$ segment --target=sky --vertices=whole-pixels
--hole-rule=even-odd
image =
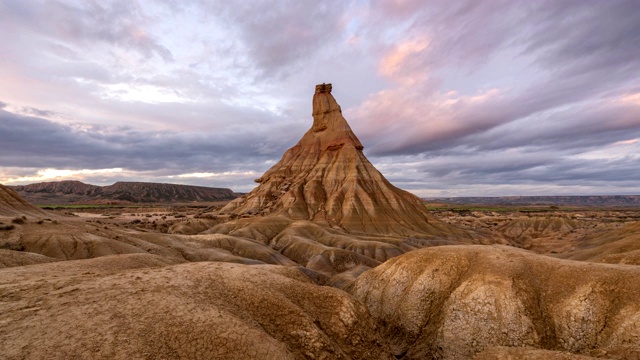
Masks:
[[[119,181],[145,181],[223,187],[246,193],[257,185],[252,181],[274,164],[312,126],[311,103],[316,83],[330,83],[343,114],[365,147],[365,155],[393,184],[423,197],[640,194],[640,0],[604,0],[455,0],[322,1],[310,0],[255,1],[53,0],[0,0],[0,184],[13,185],[62,180],[76,180],[104,186]]]

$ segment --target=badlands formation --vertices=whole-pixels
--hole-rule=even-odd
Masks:
[[[363,146],[345,120],[328,84],[321,84],[313,96],[313,126],[258,182],[255,190],[219,209],[209,208],[186,216],[180,209],[135,208],[140,214],[122,214],[123,209],[93,213],[45,212],[21,199],[13,190],[0,186],[0,358],[5,359],[427,359],[640,359],[640,221],[625,213],[611,213],[611,221],[597,225],[585,215],[550,214],[503,217],[495,213],[453,217],[429,212],[420,199],[391,185],[363,155]]]

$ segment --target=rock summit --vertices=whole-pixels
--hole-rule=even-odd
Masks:
[[[369,161],[363,153],[364,147],[343,116],[341,108],[331,93],[332,84],[318,84],[313,95],[313,124],[296,145],[286,151],[280,161],[255,180],[260,185],[248,194],[229,203],[221,212],[243,216],[254,215],[280,215],[296,220],[307,220],[351,233],[372,233],[404,236],[419,233],[432,233],[442,224],[432,219],[419,198],[392,185]]]

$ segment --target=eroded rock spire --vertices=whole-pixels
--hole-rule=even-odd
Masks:
[[[244,197],[238,198],[222,209],[222,213],[234,213],[240,215],[280,215],[295,219],[308,220],[350,232],[404,235],[432,232],[439,222],[432,220],[419,198],[390,184],[384,177],[367,159],[362,152],[363,146],[342,115],[341,109],[331,93],[332,84],[318,84],[313,95],[313,124],[297,144],[285,152],[281,160],[256,180],[260,185]]]

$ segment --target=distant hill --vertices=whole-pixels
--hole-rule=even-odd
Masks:
[[[34,204],[62,204],[85,203],[166,203],[222,201],[235,199],[237,195],[229,188],[216,188],[197,186],[159,183],[133,182],[118,182],[108,186],[100,186],[88,184],[78,181],[57,181],[55,182],[45,182],[19,186],[9,186],[23,198]]]
[[[494,197],[456,197],[434,198],[422,198],[426,201],[453,204],[495,205],[527,205],[570,206],[601,207],[640,207],[640,195],[604,195],[600,196],[516,196]]]

